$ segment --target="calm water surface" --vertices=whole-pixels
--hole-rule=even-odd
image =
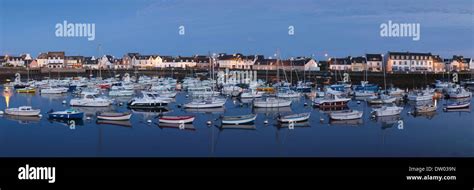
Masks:
[[[156,117],[157,113],[134,111],[130,122],[107,124],[96,123],[95,112],[112,110],[127,111],[126,106],[115,105],[108,108],[78,108],[92,119],[85,119],[72,128],[66,123],[47,120],[48,110],[64,110],[68,108],[67,104],[62,104],[63,99],[69,102],[71,95],[49,95],[5,93],[2,88],[0,107],[2,111],[6,106],[13,107],[29,105],[42,110],[43,118],[27,118],[9,117],[5,115],[0,117],[0,156],[7,157],[16,156],[53,157],[84,156],[88,157],[179,156],[205,157],[232,156],[261,156],[282,157],[295,156],[328,157],[365,157],[370,156],[383,157],[413,156],[417,157],[430,156],[474,157],[474,135],[473,106],[466,110],[453,112],[443,112],[440,105],[436,113],[415,117],[407,112],[413,111],[413,104],[402,104],[405,108],[400,116],[375,119],[368,117],[372,108],[364,102],[350,101],[350,108],[364,111],[364,119],[348,122],[337,123],[329,121],[327,112],[311,107],[311,100],[303,97],[294,101],[291,108],[269,109],[252,109],[251,104],[242,103],[237,99],[229,98],[224,108],[204,110],[185,110],[176,105],[190,101],[183,92],[179,93],[175,103],[169,104],[170,115],[196,115],[197,117],[192,125],[187,125],[185,130],[158,125]],[[244,126],[240,129],[218,128],[220,121],[215,119],[222,115],[239,115],[253,112],[258,114],[255,124]],[[275,117],[280,113],[300,113],[311,112],[310,120],[291,129],[286,126],[278,126]],[[118,101],[126,102],[130,98],[119,98]],[[209,120],[213,121],[212,125],[205,124]],[[441,105],[446,100],[441,100]],[[268,124],[263,123],[268,119]]]

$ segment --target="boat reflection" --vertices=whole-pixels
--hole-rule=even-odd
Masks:
[[[292,111],[291,107],[287,106],[289,107],[284,107],[268,108],[253,108],[254,113],[277,113],[292,112]]]
[[[330,120],[329,123],[331,125],[336,125],[334,126],[338,125],[353,126],[361,126],[363,123],[362,117],[361,119],[345,120]]]
[[[307,121],[303,122],[300,122],[292,124],[288,123],[282,123],[280,122],[277,124],[274,125],[278,128],[276,129],[286,128],[290,128],[290,126],[293,125],[291,128],[295,127],[302,128],[311,127],[310,123]]]
[[[132,127],[132,125],[130,121],[129,120],[125,121],[119,121],[103,120],[98,120],[97,119],[96,124],[103,125],[111,125],[115,126],[128,127],[128,128]]]
[[[172,111],[169,108],[165,107],[160,107],[162,108],[150,109],[143,109],[135,108],[129,109],[133,112],[132,113],[142,114],[146,115],[147,114],[151,114],[156,115],[156,113],[166,113]]]
[[[184,108],[185,112],[194,113],[223,113],[225,112],[225,108],[224,107],[221,107],[217,108]]]
[[[254,125],[234,125],[228,124],[224,124],[219,126],[216,125],[217,128],[221,130],[227,129],[240,130],[238,129],[243,130],[256,130],[256,126]]]
[[[16,121],[20,124],[26,124],[39,123],[41,119],[41,117],[33,117],[23,116],[11,115],[5,114],[3,117],[8,120],[15,121]]]
[[[401,121],[401,116],[399,115],[391,115],[393,116],[388,116],[376,117],[375,121],[380,122],[383,124],[390,124],[397,123],[400,119]]]
[[[109,107],[73,107],[76,109],[81,112],[84,112],[85,115],[89,117],[91,117],[95,116],[97,112],[111,112],[113,110],[111,106],[107,106]]]
[[[431,112],[417,113],[412,113],[412,116],[416,118],[417,117],[423,117],[431,120],[433,118],[437,115],[437,112],[435,111]]]
[[[347,106],[343,107],[335,107],[327,108],[329,107],[325,108],[319,108],[319,112],[321,113],[325,113],[340,112],[340,111],[349,110],[349,107]]]
[[[195,131],[196,129],[193,124],[179,124],[163,123],[159,123],[158,126],[159,128],[163,129],[167,128],[183,130]]]
[[[84,125],[84,121],[81,119],[49,119],[47,120],[51,123],[59,123],[61,124],[69,127],[74,126],[82,126]]]

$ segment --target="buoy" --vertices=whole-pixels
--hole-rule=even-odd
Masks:
[[[64,101],[63,99],[62,104],[66,104],[67,103],[65,99]]]
[[[307,103],[305,101],[304,106],[307,106]]]
[[[264,124],[268,124],[268,120],[264,120]]]
[[[446,107],[442,109],[444,110],[442,111],[445,111],[446,113],[447,109]]]
[[[40,117],[42,117],[42,114],[37,115]]]
[[[149,120],[147,120],[147,123],[151,123],[152,122],[149,118]]]
[[[410,110],[409,112],[408,110],[407,114],[411,114]]]
[[[233,104],[236,104],[236,100],[233,100]]]
[[[320,122],[323,122],[324,120],[325,119],[321,117],[320,120]]]
[[[241,106],[239,107],[243,107],[243,103],[238,104]]]
[[[119,105],[122,106],[123,104],[123,102],[120,102]]]
[[[357,100],[357,104],[360,104],[362,102],[358,101]]]
[[[0,115],[3,115],[5,113],[2,111],[0,111]]]
[[[92,118],[90,117],[86,117],[87,120],[90,120]]]
[[[187,94],[186,97],[187,98],[190,96]]]
[[[374,114],[372,114],[371,117],[374,118],[377,116]]]
[[[212,123],[209,119],[207,122],[207,125],[211,125]]]

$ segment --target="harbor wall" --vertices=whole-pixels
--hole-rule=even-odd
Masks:
[[[13,80],[15,73],[20,73],[22,80],[26,80],[29,72],[30,79],[40,80],[48,77],[55,79],[67,77],[75,77],[79,76],[86,77],[92,76],[97,77],[101,75],[104,78],[112,77],[118,75],[123,76],[126,72],[133,76],[142,76],[140,75],[154,76],[171,77],[179,79],[189,76],[200,76],[205,78],[209,77],[209,71],[205,69],[192,69],[170,68],[148,69],[144,70],[124,69],[110,70],[106,69],[100,70],[76,69],[50,69],[46,68],[38,69],[29,69],[29,71],[25,68],[0,68],[0,80],[3,84],[7,79]],[[317,84],[321,84],[326,81],[331,80],[329,82],[342,81],[344,77],[344,73],[334,72],[312,71],[295,71],[278,72],[274,70],[257,70],[257,78],[270,81],[285,80],[296,82],[296,81],[306,79],[306,81],[316,82]],[[403,88],[419,88],[431,84],[436,80],[453,80],[453,73],[427,73],[423,74],[419,73],[386,73],[386,81],[387,85],[393,84],[395,86]],[[383,86],[384,82],[384,77],[382,72],[347,72],[348,79],[354,84],[359,84],[361,80],[367,79],[370,83],[375,83]],[[474,72],[463,72],[457,73],[458,81],[470,78],[474,76]]]

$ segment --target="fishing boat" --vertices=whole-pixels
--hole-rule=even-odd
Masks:
[[[357,90],[359,91],[355,91],[354,94],[355,97],[368,97],[375,96],[376,94],[376,93],[372,91],[362,90]]]
[[[82,98],[78,98],[72,99],[70,101],[70,105],[73,106],[92,107],[106,107],[110,105],[111,105],[112,101],[106,98],[97,97],[97,94],[95,93],[86,92],[82,92]]]
[[[130,96],[134,95],[134,90],[126,89],[124,87],[120,86],[113,86],[111,89],[110,93],[109,91],[109,96]]]
[[[310,118],[310,112],[306,112],[306,113],[293,114],[284,116],[279,115],[278,117],[278,121],[280,122],[287,123],[301,122],[306,121]]]
[[[36,91],[36,89],[32,87],[24,87],[26,88],[21,88],[16,90],[17,93],[35,93]]]
[[[130,112],[123,112],[125,113],[117,112],[97,112],[96,117],[97,115],[97,119],[102,120],[122,121],[130,120],[130,119],[132,115]]]
[[[397,99],[397,98],[390,95],[382,94],[381,93],[380,98],[382,101],[382,103],[388,104],[390,103],[394,103]]]
[[[433,99],[433,95],[434,91],[429,89],[427,89],[420,92],[414,92],[410,93],[407,97],[409,101],[424,101],[431,100]]]
[[[393,106],[383,106],[380,108],[374,108],[372,112],[372,114],[373,114],[378,117],[388,116],[399,115],[403,109],[403,107]]]
[[[456,102],[450,103],[446,105],[445,109],[459,109],[468,108],[470,105],[470,101],[465,101],[463,102]]]
[[[224,106],[225,102],[226,104],[226,99],[216,98],[209,98],[205,99],[197,99],[183,105],[184,108],[215,108]]]
[[[331,112],[329,115],[331,119],[336,120],[349,120],[358,119],[362,118],[363,112],[356,110],[344,110],[346,111],[336,112]]]
[[[456,87],[448,90],[448,94],[449,98],[454,99],[471,98],[472,95],[471,92],[468,91],[461,87],[457,86]]]
[[[136,97],[132,99],[128,102],[128,107],[130,108],[137,109],[151,109],[162,108],[166,106],[170,103],[172,99],[167,97],[161,97],[158,93],[152,92],[142,91],[142,97]]]
[[[255,120],[257,116],[256,114],[250,114],[248,115],[230,116],[222,116],[222,124],[232,124],[236,125],[243,124],[253,123]]]
[[[35,116],[39,116],[41,111],[40,109],[34,109],[30,106],[21,106],[17,108],[9,108],[5,109],[5,114],[9,115],[18,116],[29,116],[27,117]]]
[[[377,96],[371,96],[367,98],[366,101],[370,104],[381,104],[383,103],[382,99]]]
[[[348,102],[351,100],[348,98],[343,98],[337,95],[326,93],[326,96],[323,98],[318,98],[314,99],[313,104],[314,102],[314,106],[321,108],[329,108],[342,107],[346,107]]]
[[[388,94],[389,95],[393,97],[398,97],[403,96],[405,95],[405,91],[399,88],[392,88],[394,87],[391,88],[387,90]]]
[[[240,94],[240,98],[261,98],[265,92],[255,90],[251,90],[252,89],[248,90],[245,90]]]
[[[263,100],[255,100],[254,103],[254,107],[260,108],[264,108],[281,107],[286,107],[291,105],[292,101],[290,100],[281,99],[275,98],[267,98]]]
[[[241,87],[233,85],[227,85],[222,88],[222,94],[225,95],[231,96],[235,97],[240,95],[241,94],[243,89]]]
[[[40,91],[41,94],[59,94],[66,93],[69,89],[70,88],[60,87],[49,87],[47,88],[42,88]]]
[[[69,108],[71,109],[69,109],[62,111],[55,111],[51,110],[49,113],[48,111],[49,119],[82,119],[84,115],[84,112],[81,112],[75,109]]]
[[[434,104],[429,104],[416,106],[415,109],[415,114],[420,113],[435,112],[437,109],[437,101],[434,101]]]
[[[159,116],[159,122],[162,123],[180,124],[191,123],[194,121],[195,117],[196,116],[187,115],[189,116],[165,116],[161,115],[163,116]]]

